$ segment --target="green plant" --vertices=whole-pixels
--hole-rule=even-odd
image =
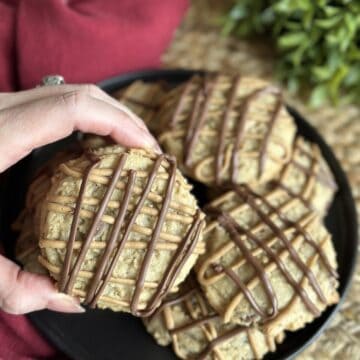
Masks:
[[[292,92],[303,92],[308,89],[310,90],[309,98],[312,105],[316,106],[321,104],[328,99],[336,104],[340,99],[347,102],[354,102],[359,103],[360,95],[360,0],[352,0],[238,0],[224,18],[223,23],[223,34],[232,34],[238,36],[248,36],[254,34],[269,34],[278,53],[277,64],[277,74]]]

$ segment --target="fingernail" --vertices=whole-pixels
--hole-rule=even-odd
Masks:
[[[162,150],[159,145],[155,138],[147,131],[145,132],[146,136],[146,140],[145,140],[147,145],[148,145],[147,147],[151,149],[155,152],[159,154],[162,154]]]
[[[157,142],[155,145],[154,151],[155,150],[156,153],[160,154],[164,153],[163,152],[161,148]]]
[[[57,293],[49,302],[47,308],[48,306],[48,309],[60,312],[71,313],[82,313],[86,311],[79,303],[79,301],[75,298],[65,294],[61,293]]]

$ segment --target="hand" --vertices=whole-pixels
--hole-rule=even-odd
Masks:
[[[147,129],[143,121],[124,106],[94,85],[63,85],[59,86],[47,86],[16,93],[0,93],[0,172],[2,172],[38,147],[56,141],[69,135],[76,130],[106,136],[110,136],[117,142],[125,146],[151,148],[156,151],[160,151],[157,143]],[[57,292],[50,278],[22,271],[16,264],[0,255],[0,309],[13,314],[20,314],[46,308],[57,311],[68,312],[83,312],[84,310],[75,298]]]

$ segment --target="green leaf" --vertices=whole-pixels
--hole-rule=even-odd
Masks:
[[[278,45],[280,49],[285,49],[294,47],[299,46],[302,42],[307,40],[307,35],[303,32],[293,32],[295,33],[291,33],[281,36],[278,40]]]
[[[328,18],[320,19],[318,19],[314,21],[315,25],[323,29],[329,29],[333,27],[341,21],[343,17],[341,14]]]
[[[357,16],[353,14],[346,13],[344,16],[344,21],[349,33],[349,36],[353,36],[356,31],[357,26],[359,23],[359,16]]]
[[[348,51],[347,57],[349,61],[353,61],[355,62],[360,61],[360,49],[358,47],[354,46]]]
[[[281,0],[274,3],[273,7],[276,12],[283,13],[288,13],[288,12],[293,10],[292,7],[291,0]]]
[[[344,79],[344,85],[349,87],[353,86],[358,85],[360,84],[360,66],[352,66],[349,70],[345,78]]]
[[[292,20],[290,21],[286,21],[283,26],[284,28],[285,29],[292,32],[301,31],[302,29],[302,24],[296,21]]]
[[[339,91],[340,85],[343,80],[346,76],[349,70],[347,66],[346,65],[342,65],[336,72],[332,79],[331,80],[328,87],[329,91],[329,93],[333,102],[337,102]]]
[[[303,59],[305,51],[306,51],[308,45],[305,41],[303,44],[298,47],[297,48],[296,50],[290,53],[289,54],[288,56],[292,64],[296,67],[300,66],[301,63]]]
[[[331,6],[330,5],[323,8],[324,13],[325,11],[326,16],[333,16],[337,14],[342,11],[337,7]]]
[[[327,80],[331,77],[333,73],[329,67],[325,66],[313,66],[311,69],[312,74],[317,82],[322,82]]]
[[[276,72],[278,76],[287,86],[292,91],[300,91],[312,86],[310,101],[317,106],[326,100],[331,100],[335,102],[340,98],[352,99],[360,104],[360,0],[234,0],[234,6],[222,21],[222,31],[226,34],[234,34],[240,37],[246,35],[263,34],[265,42],[269,41],[275,44],[277,53]]]

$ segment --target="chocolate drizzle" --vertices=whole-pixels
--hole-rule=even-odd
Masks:
[[[191,156],[194,146],[197,141],[202,128],[205,122],[211,101],[211,100],[217,81],[218,78],[216,76],[212,82],[209,78],[205,77],[203,83],[195,97],[195,101],[190,118],[188,129],[185,139],[184,154],[184,161],[186,165],[190,166],[191,162]]]
[[[220,75],[200,78],[196,76],[185,85],[180,97],[176,108],[170,121],[170,129],[173,129],[177,123],[179,116],[187,104],[185,100],[189,95],[193,84],[199,88],[195,93],[192,108],[189,117],[187,130],[185,135],[183,155],[185,165],[192,166],[192,155],[201,131],[205,124],[214,93],[220,80]],[[239,183],[238,174],[238,151],[244,138],[247,115],[251,107],[252,103],[265,94],[274,94],[277,98],[276,103],[270,119],[268,123],[268,128],[264,136],[259,153],[259,163],[258,178],[262,176],[265,167],[266,159],[266,154],[269,142],[274,125],[281,112],[283,101],[281,92],[276,88],[272,86],[267,86],[263,88],[255,90],[244,98],[238,115],[234,143],[231,156],[231,182],[235,184]],[[219,127],[220,129],[218,147],[215,155],[215,180],[217,185],[221,184],[221,175],[224,164],[224,145],[230,116],[236,105],[238,91],[241,80],[240,75],[233,78],[227,97],[227,102]],[[196,85],[197,81],[201,85]]]
[[[233,328],[219,334],[219,330],[223,331],[221,317],[212,310],[208,304],[197,282],[193,280],[190,275],[187,281],[188,288],[181,291],[173,298],[164,302],[161,307],[157,310],[154,316],[161,313],[167,325],[167,316],[172,316],[172,306],[181,306],[182,310],[186,313],[190,320],[185,322],[178,326],[168,329],[169,333],[172,337],[175,344],[178,340],[177,335],[190,330],[198,326],[202,330],[208,345],[198,354],[193,358],[200,359],[205,359],[213,352],[219,355],[215,348],[235,336],[249,329],[239,325],[237,325]],[[249,344],[254,354],[256,354],[256,349],[253,344],[249,341]],[[192,311],[192,306],[195,302],[197,304],[196,311]],[[170,311],[165,311],[166,308]]]
[[[136,171],[130,170],[129,177],[119,211],[117,216],[107,245],[97,268],[86,296],[85,303],[90,305],[90,307],[94,308],[97,302],[110,278],[118,259],[125,244],[126,239],[123,237],[118,246],[111,263],[109,263],[111,255],[114,249],[124,222],[127,208],[131,197],[132,189],[134,185],[136,177]],[[106,267],[108,267],[107,271],[105,272]]]
[[[216,168],[215,171],[215,180],[217,185],[221,185],[221,173],[223,162],[224,148],[224,144],[227,127],[230,116],[235,104],[238,88],[240,84],[241,78],[239,74],[234,80],[232,87],[228,96],[228,101],[221,123],[221,127],[217,155],[215,161]]]
[[[281,110],[283,106],[283,98],[281,92],[276,88],[269,87],[264,89],[267,92],[269,92],[273,94],[278,95],[276,104],[268,125],[267,131],[263,140],[260,151],[259,166],[259,170],[258,175],[259,179],[262,175],[264,171],[266,158],[266,154],[268,146],[268,145],[274,126],[276,120],[280,114]]]
[[[217,314],[213,314],[201,318],[199,319],[194,320],[191,322],[180,326],[169,330],[169,333],[172,335],[185,331],[197,326],[200,326],[216,319],[220,319],[220,316]]]
[[[182,302],[187,298],[190,297],[195,294],[198,290],[196,288],[192,288],[187,291],[181,294],[181,295],[178,294],[177,293],[175,298],[169,299],[162,302],[161,306],[159,306],[156,310],[151,316],[151,318],[152,318],[157,315],[161,312],[167,307],[172,306],[178,304]]]
[[[272,182],[273,187],[279,187],[281,188],[288,193],[291,197],[295,197],[299,198],[306,207],[312,210],[314,210],[314,208],[313,206],[307,198],[300,193],[300,194],[295,193],[294,191],[287,186],[283,184],[284,183],[277,181],[273,181],[275,182]]]
[[[329,262],[325,253],[313,239],[304,227],[303,228],[299,222],[289,220],[280,210],[276,208],[264,197],[251,191],[249,187],[245,186],[241,186],[236,189],[236,192],[241,196],[247,196],[247,201],[258,214],[261,219],[268,225],[275,234],[280,233],[280,237],[288,250],[293,257],[296,255],[299,259],[294,261],[298,264],[300,268],[304,268],[303,272],[308,276],[309,281],[313,286],[315,291],[318,292],[315,289],[317,282],[314,275],[312,273],[301,260],[299,256],[297,255],[295,250],[287,239],[284,233],[271,219],[268,215],[266,215],[251,197],[256,198],[263,202],[270,210],[273,213],[277,214],[281,221],[288,226],[295,228],[297,233],[303,236],[306,242],[316,250],[328,272],[337,279],[338,275],[335,269],[333,269]],[[320,287],[318,294],[320,298],[322,297]]]
[[[211,341],[207,346],[197,357],[198,360],[204,360],[210,355],[212,351],[214,351],[216,347],[225,342],[245,331],[247,331],[247,328],[243,326],[236,326],[236,327],[224,333]]]
[[[84,177],[82,181],[79,193],[78,200],[76,204],[75,209],[73,220],[71,226],[70,235],[68,240],[67,245],[66,253],[63,267],[61,277],[59,284],[59,290],[62,292],[66,292],[68,287],[68,281],[72,257],[73,253],[73,249],[76,237],[76,232],[79,225],[81,207],[85,193],[86,187],[89,180],[90,174],[93,169],[98,163],[99,159],[94,159],[85,172]]]
[[[321,155],[320,150],[316,147],[309,150],[304,148],[301,143],[303,139],[299,138],[294,143],[292,152],[292,156],[289,162],[282,170],[278,180],[272,182],[272,188],[280,187],[292,197],[300,199],[305,206],[306,207],[314,211],[318,211],[314,199],[316,190],[314,189],[318,182],[333,191],[337,191],[337,186],[332,177],[331,173],[322,166]],[[299,189],[295,190],[291,189],[287,184],[286,180],[289,174],[293,172],[294,167],[303,173],[305,178]],[[297,161],[298,154],[302,154],[308,159],[309,163],[307,166],[302,164]]]
[[[169,164],[168,170],[169,174],[164,195],[164,200],[149,242],[135,283],[133,296],[130,305],[130,309],[133,314],[139,316],[149,316],[154,311],[173,284],[179,272],[195,247],[203,222],[200,210],[198,210],[188,232],[177,248],[155,292],[144,310],[140,308],[141,293],[144,287],[146,276],[169,208],[176,178],[176,160],[166,155],[159,155],[155,161],[144,188],[129,219],[125,221],[136,178],[136,171],[128,170],[127,181],[120,207],[108,240],[90,282],[84,302],[91,307],[95,307],[110,279],[131,232],[133,226],[151,190],[162,162],[166,159]],[[124,169],[129,154],[125,153],[120,155],[119,162],[114,171],[113,175],[83,243],[72,269],[70,269],[77,229],[79,225],[81,208],[92,169],[98,164],[99,158],[89,166],[85,173],[77,200],[65,257],[64,268],[60,282],[61,291],[71,293],[78,274],[98,228],[105,213],[109,202]]]
[[[191,255],[193,251],[196,244],[195,240],[199,238],[203,226],[203,222],[200,210],[198,210],[195,216],[195,220],[191,226],[187,234],[184,238],[182,242],[179,246],[177,250],[169,264],[164,276],[160,283],[158,288],[156,292],[152,297],[151,304],[148,311],[139,313],[139,316],[145,317],[150,315],[156,308],[160,303],[162,299],[166,294],[172,286],[178,274],[181,270],[183,266],[186,261]]]
[[[300,143],[299,138],[294,145],[293,155],[289,163],[289,166],[293,165],[303,172],[303,173],[307,175],[308,181],[309,182],[311,178],[314,178],[320,183],[332,190],[335,191],[337,190],[337,186],[329,173],[324,170],[321,166],[320,157],[320,150],[314,153],[307,150],[302,147]],[[295,159],[297,153],[300,153],[306,156],[311,162],[310,168],[307,168],[303,165],[297,161]],[[286,167],[282,173],[282,177],[285,172]],[[315,170],[318,165],[318,171]]]
[[[256,90],[250,94],[244,99],[239,116],[237,129],[236,132],[236,136],[231,158],[232,168],[231,180],[233,184],[238,183],[238,150],[244,137],[245,131],[245,125],[248,113],[250,109],[251,103],[257,99],[261,96],[267,94],[271,94],[278,95],[277,103],[270,119],[269,122],[268,128],[263,140],[260,151],[259,164],[259,168],[258,177],[260,178],[263,172],[265,166],[266,152],[272,129],[279,114],[283,104],[282,96],[280,91],[278,89],[271,86],[268,86],[263,88]]]
[[[278,313],[276,296],[273,290],[271,283],[266,275],[265,268],[258,262],[253,254],[246,246],[244,240],[244,236],[264,251],[267,255],[277,266],[279,270],[302,300],[309,311],[317,316],[321,313],[299,282],[297,282],[287,268],[279,255],[264,241],[258,238],[252,231],[241,226],[228,214],[219,210],[209,207],[207,211],[210,217],[216,218],[221,226],[225,229],[242,253],[247,262],[252,265],[262,283],[272,308],[271,312],[266,312],[260,309],[247,286],[240,279],[234,271],[217,264],[213,264],[213,270],[217,273],[225,273],[240,289],[256,313],[260,315],[263,322],[274,316]],[[286,236],[285,232],[289,227],[294,228],[297,234],[301,235],[308,244],[314,248],[329,273],[335,278],[338,276],[336,270],[332,268],[324,252],[318,244],[313,240],[304,227],[299,223],[290,220],[285,216],[264,197],[254,192],[246,185],[233,187],[238,196],[253,209],[261,220],[274,234],[281,242],[288,252],[292,260],[302,272],[317,295],[321,302],[326,303],[326,299],[322,291],[318,282],[310,268],[304,263],[291,243]],[[285,229],[280,228],[271,218],[272,214],[276,214],[278,218],[285,225]],[[269,209],[269,214],[265,213],[259,203],[259,202]]]
[[[246,259],[253,267],[264,285],[265,292],[271,305],[271,311],[266,311],[262,310],[256,301],[251,292],[232,269],[224,267],[220,265],[214,265],[213,268],[216,273],[225,272],[229,277],[241,290],[246,298],[258,314],[264,319],[273,319],[278,313],[278,303],[277,298],[271,283],[262,265],[252,254],[251,250],[249,250],[241,238],[241,234],[244,233],[244,229],[239,226],[229,215],[224,212],[219,212],[215,209],[210,209],[211,214],[216,214],[217,219],[222,226],[227,230],[233,240],[239,248]],[[245,231],[245,235],[249,235],[247,231]]]
[[[187,97],[190,93],[192,86],[192,82],[190,81],[186,83],[180,96],[180,98],[176,107],[173,114],[172,118],[169,124],[171,129],[172,128],[176,125],[179,116],[183,110],[185,106],[185,101]],[[199,77],[195,76],[194,75],[193,80],[198,78]]]

